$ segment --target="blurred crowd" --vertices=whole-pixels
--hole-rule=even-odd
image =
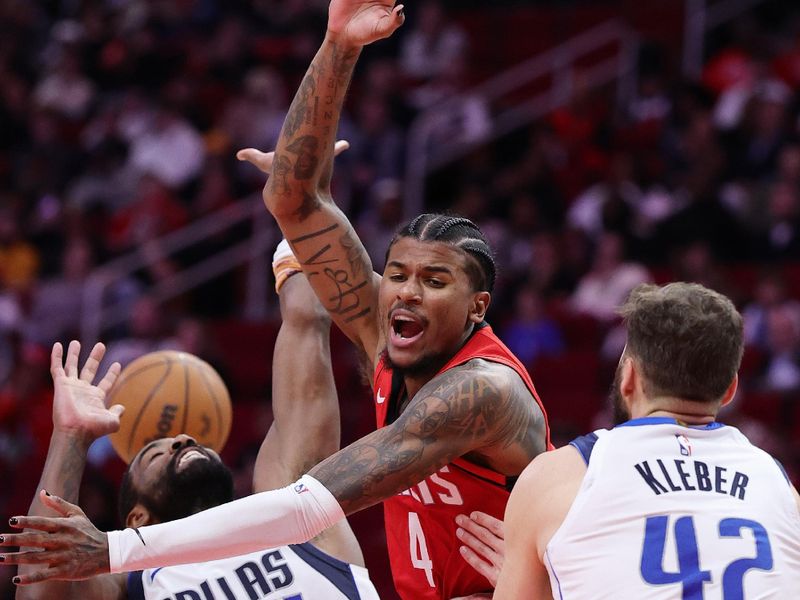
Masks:
[[[102,331],[111,359],[126,363],[147,351],[176,347],[203,356],[222,371],[246,420],[228,457],[246,481],[254,447],[269,421],[267,364],[277,323],[244,323],[245,278],[237,270],[163,305],[150,292],[184,267],[223,250],[250,233],[249,225],[218,233],[191,250],[169,255],[153,240],[232,205],[255,201],[264,180],[255,170],[234,160],[237,148],[273,149],[291,96],[325,31],[326,0],[0,0],[0,475],[0,516],[26,510],[46,451],[50,427],[49,349],[53,342],[80,336],[87,278],[99,266],[131,253],[146,256],[146,266],[114,280],[105,293],[131,315],[123,325]],[[614,308],[641,282],[696,281],[730,295],[745,315],[747,345],[738,403],[724,416],[781,459],[796,482],[800,473],[800,162],[800,11],[785,6],[776,22],[746,16],[712,41],[700,81],[681,77],[674,51],[646,39],[637,66],[637,91],[620,106],[608,90],[583,87],[578,72],[571,99],[543,120],[480,148],[429,179],[428,206],[455,211],[478,222],[495,245],[500,272],[489,321],[529,368],[552,417],[556,441],[609,421],[605,395],[625,339]],[[379,271],[391,236],[402,220],[407,131],[417,114],[476,83],[469,65],[485,50],[472,42],[480,24],[478,9],[423,0],[407,8],[408,21],[395,38],[367,49],[357,71],[339,133],[352,147],[336,161],[335,197],[355,225]],[[99,525],[114,528],[114,484],[121,468],[105,446],[95,447],[83,504]],[[343,342],[334,367],[346,402],[346,437],[364,433],[373,421],[352,357]],[[442,123],[438,141],[478,139],[492,126],[486,102],[466,94],[457,116]]]

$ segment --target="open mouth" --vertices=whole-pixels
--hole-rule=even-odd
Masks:
[[[182,451],[177,460],[175,468],[180,469],[191,461],[202,459],[209,460],[208,456],[197,447],[195,446],[191,446]]]
[[[401,310],[397,310],[392,313],[390,320],[390,337],[393,344],[399,347],[408,347],[419,339],[423,334],[425,329],[423,321],[416,315],[407,311]]]

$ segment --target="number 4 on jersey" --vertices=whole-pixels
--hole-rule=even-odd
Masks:
[[[428,553],[426,540],[424,536],[418,514],[414,512],[408,512],[408,522],[411,564],[414,568],[421,569],[425,572],[428,583],[430,587],[435,588],[432,569],[432,562]]]
[[[665,572],[663,566],[664,554],[669,516],[655,516],[647,518],[645,528],[645,536],[641,561],[641,573],[644,580],[650,585],[664,585],[680,583],[682,587],[682,600],[703,600],[703,583],[712,581],[711,571],[700,569],[698,555],[698,547],[693,518],[689,516],[680,517],[676,520],[674,528],[676,548],[678,557],[678,572]],[[768,535],[764,527],[756,521],[734,518],[725,518],[718,523],[719,538],[741,538],[743,529],[751,529],[755,543],[756,556],[752,558],[741,558],[733,561],[726,566],[722,576],[723,600],[744,600],[744,577],[749,570],[754,569],[769,571],[773,568],[773,559]]]

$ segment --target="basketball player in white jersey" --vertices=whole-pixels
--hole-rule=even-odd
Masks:
[[[726,297],[696,284],[675,283],[662,287],[643,285],[634,290],[621,311],[628,330],[628,343],[618,366],[613,391],[621,425],[584,436],[561,449],[538,456],[522,474],[511,496],[505,516],[505,558],[494,597],[504,600],[553,598],[560,599],[714,600],[783,599],[800,597],[800,497],[775,459],[753,445],[736,429],[716,422],[717,411],[734,397],[743,346],[741,316]]]
[[[78,582],[46,582],[17,589],[17,599],[132,600],[193,600],[265,598],[279,600],[377,600],[378,594],[369,579],[357,540],[344,520],[308,543],[265,549],[228,559],[114,575],[105,575]],[[340,420],[330,361],[329,338],[330,319],[303,275],[293,275],[292,257],[279,251],[276,262],[283,322],[275,345],[273,364],[273,423],[259,451],[254,472],[254,492],[282,487],[297,479],[303,472],[340,448]],[[131,462],[120,492],[120,516],[129,528],[177,519],[233,499],[232,475],[216,453],[185,435],[154,441],[143,448]],[[97,385],[91,385],[105,348],[98,343],[79,374],[78,365],[79,343],[71,342],[63,368],[61,344],[54,345],[51,369],[55,383],[54,430],[47,461],[39,486],[75,503],[88,449],[94,439],[119,428],[120,406],[105,408],[104,399],[120,370],[116,363]],[[29,515],[52,515],[36,496]]]

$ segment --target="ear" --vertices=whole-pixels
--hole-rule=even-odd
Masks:
[[[146,525],[153,524],[157,522],[152,516],[148,509],[138,502],[129,512],[126,519],[125,524],[127,528],[140,527]]]
[[[729,404],[733,399],[735,395],[738,388],[738,374],[737,372],[731,382],[722,398],[720,405],[721,407]]]
[[[491,300],[491,296],[489,292],[485,291],[482,291],[475,294],[473,298],[473,303],[470,310],[469,317],[470,321],[477,324],[483,322]]]
[[[620,395],[627,401],[631,399],[635,393],[638,385],[640,376],[635,361],[629,356],[623,356],[622,363],[622,368],[620,380]]]

